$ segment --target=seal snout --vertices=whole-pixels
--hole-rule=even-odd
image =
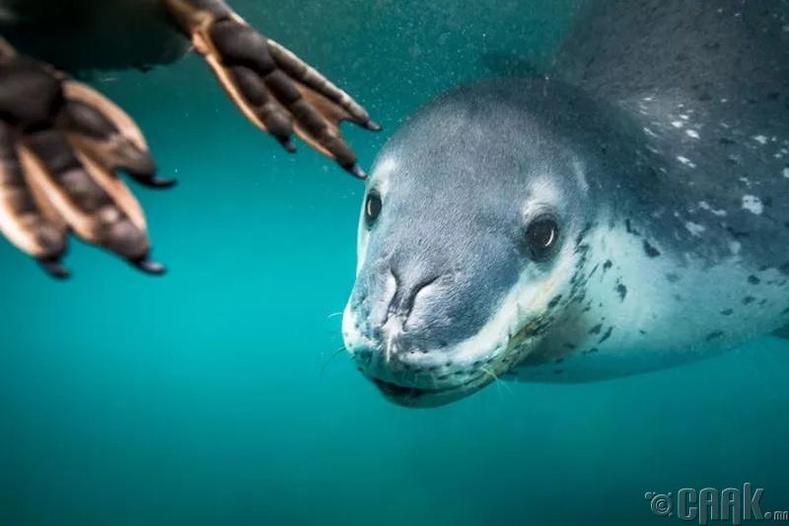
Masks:
[[[346,310],[346,320],[354,319],[353,332],[357,332],[367,343],[379,351],[385,363],[389,363],[397,356],[411,354],[426,354],[430,351],[447,346],[446,340],[439,339],[441,320],[448,317],[443,311],[446,307],[440,305],[451,289],[451,277],[439,272],[421,271],[401,272],[390,266],[385,272],[376,271],[366,282],[358,284]],[[346,343],[351,328],[345,327]]]
[[[458,273],[425,257],[416,257],[411,257],[399,265],[392,257],[377,260],[362,270],[345,311],[343,321],[343,334],[346,347],[353,357],[358,367],[379,389],[389,399],[399,404],[411,406],[435,406],[458,399],[487,384],[491,379],[485,371],[493,357],[459,356],[456,352],[458,345],[475,334],[488,318],[489,306],[482,300],[474,280],[463,279]]]

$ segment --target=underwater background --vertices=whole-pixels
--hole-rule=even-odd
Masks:
[[[668,371],[588,385],[495,384],[468,399],[436,410],[403,409],[386,402],[341,353],[340,314],[354,281],[356,224],[365,186],[302,144],[293,157],[242,119],[197,56],[165,69],[97,74],[91,82],[125,108],[143,128],[164,176],[181,180],[176,190],[157,192],[131,185],[146,209],[156,256],[171,270],[161,280],[142,275],[112,257],[74,241],[67,262],[74,272],[73,280],[58,284],[4,241],[0,249],[0,526],[283,525],[557,525],[680,524],[680,519],[654,516],[644,495],[691,488],[764,487],[763,510],[789,510],[789,344],[768,336],[722,357]],[[386,138],[411,111],[442,90],[476,78],[539,71],[566,30],[575,8],[575,0],[438,0],[236,1],[234,7],[255,27],[289,47],[361,101],[386,130],[376,136],[346,125],[346,133],[367,169]]]

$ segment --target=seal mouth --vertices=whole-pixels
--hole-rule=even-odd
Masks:
[[[372,382],[388,400],[398,405],[408,407],[431,408],[445,405],[466,397],[484,387],[494,379],[483,377],[478,377],[459,385],[443,389],[434,389],[405,386],[376,378],[370,377]]]
[[[492,351],[484,354],[488,358],[481,358],[467,364],[465,381],[440,386],[436,385],[415,385],[408,376],[400,378],[396,369],[392,370],[388,360],[370,360],[374,353],[368,349],[367,353],[355,352],[356,359],[362,358],[358,368],[387,400],[397,405],[414,408],[430,408],[443,406],[470,396],[496,381],[505,374],[527,354],[545,321],[542,317],[536,317],[523,324],[521,328],[507,336],[506,343],[500,344]],[[374,363],[381,367],[385,362],[387,367],[378,371]],[[460,374],[456,369],[454,375]],[[442,362],[449,362],[445,358]],[[443,377],[449,376],[445,373]]]
[[[406,398],[415,399],[431,392],[431,390],[419,388],[403,386],[389,382],[374,378],[371,378],[372,382],[388,397],[401,398]]]

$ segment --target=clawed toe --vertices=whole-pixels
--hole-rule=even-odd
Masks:
[[[143,272],[150,275],[164,275],[167,271],[166,267],[162,264],[151,260],[147,255],[142,257],[130,259],[129,261],[134,267]]]
[[[70,272],[61,262],[58,258],[47,258],[45,259],[39,259],[38,261],[43,270],[52,277],[59,280],[64,280],[70,277]]]
[[[177,179],[167,178],[162,178],[155,175],[135,173],[133,172],[128,172],[131,177],[140,184],[147,187],[157,189],[167,189],[176,186],[178,182]]]
[[[297,148],[293,140],[289,137],[281,138],[283,137],[278,137],[277,139],[286,151],[290,153],[297,153]]]
[[[357,164],[342,166],[342,168],[355,177],[363,180],[367,178],[367,173]]]
[[[378,123],[371,120],[368,120],[368,121],[362,124],[362,126],[371,131],[373,131],[378,132],[383,130],[383,127],[379,124]]]

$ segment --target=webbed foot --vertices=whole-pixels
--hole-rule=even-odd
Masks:
[[[19,54],[0,38],[0,232],[21,250],[38,260],[43,268],[54,277],[66,278],[69,271],[59,262],[66,250],[68,233],[72,232],[87,242],[108,249],[147,271],[161,270],[148,259],[150,245],[143,211],[134,196],[115,172],[122,169],[140,183],[154,187],[167,187],[174,182],[156,178],[156,168],[142,134],[131,118],[109,100],[91,88],[42,63]]]
[[[338,164],[355,176],[363,179],[366,175],[358,165],[356,155],[342,137],[339,127],[339,122],[347,120],[371,130],[380,130],[380,126],[370,120],[368,113],[346,93],[281,45],[259,34],[221,0],[162,0],[184,33],[190,36],[195,48],[204,58],[229,96],[249,120],[259,128],[271,134],[289,151],[295,151],[295,146],[291,138],[294,133],[320,152],[336,160]]]

